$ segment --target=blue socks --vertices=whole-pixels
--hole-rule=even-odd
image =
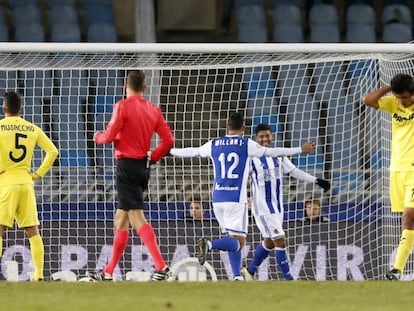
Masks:
[[[228,254],[230,263],[232,270],[234,276],[240,276],[241,266],[241,254],[239,241],[233,238],[229,237],[224,237],[219,239],[213,240],[211,242],[211,247],[212,249],[216,249],[224,251],[228,251]]]
[[[234,252],[238,250],[239,248],[239,241],[233,238],[229,237],[224,237],[219,239],[213,240],[211,241],[212,249],[216,249],[225,251]]]
[[[241,274],[241,251],[240,250],[236,251],[228,252],[229,259],[233,274],[234,277],[242,275]]]
[[[256,271],[258,266],[267,258],[271,250],[268,249],[263,246],[263,243],[260,243],[258,247],[256,248],[254,256],[247,269],[249,273],[253,275]]]
[[[278,266],[283,275],[286,280],[294,280],[293,276],[291,275],[290,268],[289,260],[287,254],[286,248],[275,248],[275,255]],[[270,254],[271,250],[265,247],[262,242],[256,249],[254,256],[247,269],[250,274],[255,274],[258,268],[261,264],[268,256]]]
[[[290,267],[289,260],[287,257],[287,253],[285,248],[275,248],[275,253],[276,259],[278,266],[281,271],[283,275],[286,280],[292,280],[294,279],[290,272]]]

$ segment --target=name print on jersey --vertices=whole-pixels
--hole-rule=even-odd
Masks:
[[[242,146],[244,145],[244,141],[238,137],[232,138],[226,137],[226,139],[216,139],[214,143],[215,146],[232,146],[230,145]]]
[[[6,124],[2,125],[1,124],[0,129],[3,131],[32,131],[32,133],[35,129],[34,126],[28,125],[7,124]]]

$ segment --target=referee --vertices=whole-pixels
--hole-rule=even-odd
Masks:
[[[87,274],[95,281],[111,281],[113,272],[127,244],[129,224],[134,228],[151,255],[156,269],[151,276],[151,280],[156,281],[166,280],[171,276],[171,271],[161,255],[156,236],[152,227],[147,221],[143,212],[143,192],[147,188],[149,180],[149,162],[156,162],[169,152],[174,143],[174,138],[170,128],[164,118],[160,109],[145,99],[142,95],[146,88],[145,75],[144,70],[130,71],[126,81],[126,90],[127,98],[117,102],[114,107],[111,119],[104,132],[97,132],[94,136],[95,143],[102,144],[114,142],[115,152],[115,157],[117,161],[116,174],[116,183],[119,201],[114,220],[115,231],[112,254],[108,264],[103,270]],[[155,131],[161,139],[161,143],[151,153],[150,148],[152,136]]]

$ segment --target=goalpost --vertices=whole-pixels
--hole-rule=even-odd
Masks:
[[[400,215],[391,215],[388,191],[388,168],[390,157],[390,118],[383,113],[362,106],[361,96],[389,82],[394,74],[401,72],[413,75],[413,47],[408,44],[74,44],[1,43],[0,48],[0,91],[16,90],[24,97],[22,116],[42,127],[58,146],[61,155],[51,172],[35,185],[45,247],[45,276],[54,279],[77,280],[88,270],[102,269],[110,256],[113,233],[113,217],[117,202],[114,184],[113,145],[97,146],[92,142],[93,132],[104,129],[110,117],[113,104],[125,95],[123,87],[127,70],[142,69],[147,73],[148,86],[144,95],[161,107],[176,139],[175,147],[199,146],[210,139],[225,134],[225,124],[230,111],[242,111],[246,117],[247,129],[245,135],[253,138],[254,128],[258,123],[269,123],[275,132],[275,146],[297,146],[309,140],[317,141],[315,154],[290,158],[297,166],[312,175],[330,180],[332,185],[331,193],[325,194],[316,186],[286,177],[284,183],[285,226],[293,276],[303,280],[380,280],[392,261],[400,234]],[[210,195],[213,178],[211,163],[205,159],[182,159],[167,157],[151,167],[151,181],[146,197],[147,216],[157,232],[162,252],[173,268],[175,280],[232,280],[227,254],[214,252],[208,256],[206,267],[199,266],[195,258],[196,242],[200,237],[217,237],[220,233],[210,205]],[[13,228],[5,233],[0,279],[27,280],[32,270],[28,243],[21,231]],[[153,264],[135,232],[131,231],[128,247],[115,272],[117,280],[147,280]],[[306,199],[321,200],[323,215],[330,221],[310,224],[302,221]],[[259,268],[259,280],[281,280],[273,255]],[[252,221],[242,260],[250,260],[261,238]],[[188,218],[188,205],[193,200],[201,200],[207,213],[203,221]],[[414,278],[414,268],[410,257],[404,278],[410,280]],[[42,155],[37,150],[33,164],[36,169],[39,165]]]

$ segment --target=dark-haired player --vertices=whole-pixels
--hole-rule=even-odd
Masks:
[[[44,248],[43,241],[40,235],[38,227],[39,223],[33,181],[43,177],[49,170],[58,155],[58,150],[52,142],[39,127],[21,118],[19,114],[22,103],[21,97],[16,92],[6,92],[3,101],[3,111],[5,118],[0,121],[0,257],[2,252],[2,237],[6,227],[12,227],[15,219],[19,227],[24,229],[29,240],[34,270],[33,281],[43,281],[44,255]],[[37,145],[47,153],[42,163],[35,173],[31,173],[31,166],[34,150]]]
[[[414,85],[412,76],[405,74],[397,74],[391,79],[391,84],[373,91],[366,95],[363,99],[364,104],[371,107],[388,112],[392,118],[392,132],[391,153],[390,176],[390,189],[391,211],[394,212],[402,213],[402,232],[398,250],[394,263],[390,271],[387,272],[385,277],[389,280],[399,280],[402,274],[414,243],[414,132]],[[387,95],[390,91],[392,94]]]
[[[116,183],[119,201],[114,220],[115,232],[112,255],[108,264],[103,270],[95,273],[88,273],[91,278],[98,281],[112,280],[112,274],[128,242],[128,229],[130,225],[134,228],[151,255],[156,269],[152,274],[151,279],[155,281],[167,280],[171,276],[171,271],[161,255],[156,236],[151,224],[147,221],[143,212],[143,192],[147,188],[149,179],[149,167],[148,162],[157,162],[168,152],[175,142],[170,128],[163,116],[161,110],[143,97],[146,86],[145,73],[141,70],[128,72],[126,87],[127,98],[119,101],[115,104],[110,122],[103,133],[97,132],[94,136],[94,141],[98,144],[104,144],[114,142],[115,152],[115,157],[117,161],[116,174]],[[153,133],[157,133],[161,140],[157,148],[150,152],[150,146]]]
[[[299,169],[286,157],[275,157],[263,156],[259,158],[253,158],[250,173],[253,196],[252,213],[255,219],[256,224],[262,234],[263,240],[256,249],[254,256],[247,268],[242,268],[242,274],[245,280],[253,280],[257,268],[268,256],[272,250],[274,250],[277,264],[285,279],[290,280],[294,279],[290,271],[290,267],[289,260],[286,249],[286,240],[285,233],[283,229],[283,220],[284,216],[282,183],[283,179],[283,175],[289,175],[299,180],[314,183],[326,191],[330,190],[330,183],[324,179],[320,179],[305,172]],[[268,124],[260,124],[256,127],[255,134],[255,139],[258,144],[264,147],[271,147],[273,139],[273,134]]]
[[[241,136],[245,129],[243,114],[235,112],[230,115],[227,124],[227,135],[209,141],[200,147],[194,148],[171,149],[171,155],[183,157],[210,157],[213,163],[214,171],[214,181],[212,193],[212,201],[214,212],[220,226],[221,232],[228,235],[211,241],[204,238],[199,241],[199,250],[197,256],[200,264],[204,264],[208,252],[213,249],[228,251],[230,262],[232,269],[234,280],[243,280],[241,273],[241,250],[244,246],[247,233],[248,220],[247,213],[247,183],[250,169],[251,159],[265,155],[270,156],[290,155],[304,152],[308,153],[315,151],[315,145],[311,142],[303,144],[302,147],[292,148],[268,148],[261,146],[252,140]]]

